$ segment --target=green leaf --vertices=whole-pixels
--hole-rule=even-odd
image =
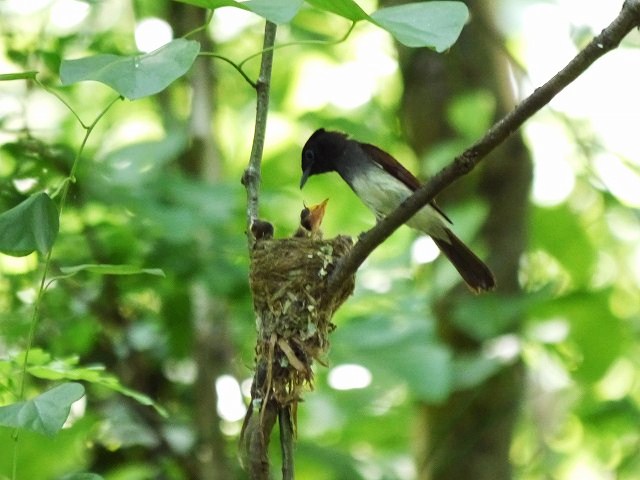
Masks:
[[[38,71],[27,71],[25,72],[20,72],[4,74],[0,74],[0,81],[21,80],[26,80],[24,79],[32,80],[36,78]]]
[[[164,277],[165,275],[162,269],[152,268],[142,268],[132,265],[128,265],[124,264],[120,265],[100,264],[84,264],[80,265],[59,268],[65,276],[74,275],[82,271],[104,275],[124,275],[147,274]]]
[[[31,196],[12,209],[0,214],[0,252],[14,256],[25,256],[36,250],[43,254],[47,253],[52,246],[58,233],[59,227],[58,211],[52,199],[46,193],[42,192]]]
[[[62,85],[69,85],[80,81],[93,80],[106,84],[123,96],[131,100],[155,94],[163,90],[189,70],[200,50],[200,43],[180,38],[172,41],[152,52],[143,55],[125,56],[106,54],[72,60],[63,60],[60,70]]]
[[[155,402],[147,395],[124,386],[117,380],[114,382],[101,382],[98,384],[131,398],[142,405],[153,407],[161,416],[168,418],[168,413],[165,408]]]
[[[369,16],[357,3],[352,0],[307,0],[308,3],[317,8],[323,10],[333,13],[353,21],[355,22],[363,20],[372,20]]]
[[[423,322],[403,321],[393,321],[387,317],[372,317],[353,320],[336,331],[332,343],[332,357],[336,361],[354,362],[360,363],[370,369],[377,378],[392,383],[404,382],[415,397],[427,402],[436,403],[445,400],[451,390],[452,374],[452,359],[450,350],[430,337]]]
[[[457,133],[466,139],[467,141],[472,142],[481,137],[484,132],[490,127],[495,117],[496,105],[495,95],[488,90],[483,89],[479,89],[462,93],[453,98],[447,109],[447,117],[452,126],[456,129]]]
[[[453,311],[453,322],[468,335],[479,341],[484,341],[506,333],[512,332],[518,323],[522,322],[529,310],[541,302],[548,301],[552,296],[551,288],[532,293],[514,296],[487,295],[476,297],[470,297],[460,300]]]
[[[57,360],[45,365],[32,366],[27,369],[28,373],[38,378],[55,381],[60,380],[69,380],[84,381],[90,383],[99,383],[108,375],[106,375],[104,366],[98,365],[83,367],[75,367],[77,360],[77,356],[70,359],[62,360]]]
[[[152,407],[162,416],[167,417],[168,415],[165,409],[154,402],[151,398],[144,394],[128,388],[124,386],[120,383],[119,379],[112,375],[107,373],[102,365],[97,365],[84,367],[80,366],[76,366],[78,360],[76,356],[65,360],[56,360],[47,365],[39,365],[28,368],[28,373],[36,377],[49,380],[79,380],[104,387],[122,394],[131,398],[143,405]]]
[[[372,20],[378,25],[388,31],[401,43],[409,47],[428,47],[440,52],[449,49],[459,36],[462,29],[469,17],[468,9],[462,2],[446,1],[433,1],[400,5],[381,9],[371,15]]]
[[[581,285],[589,284],[597,256],[597,252],[579,219],[565,204],[554,208],[534,208],[532,215],[532,233],[530,241],[532,249],[541,249],[552,255],[568,272],[576,284]]]
[[[145,183],[165,174],[166,165],[180,156],[187,148],[189,144],[188,136],[182,129],[174,128],[165,137],[158,139],[129,144],[108,152],[101,156],[91,173],[91,178],[97,180],[92,186],[101,184],[106,180],[106,187],[110,193],[119,187],[133,191],[147,187]]]
[[[68,417],[72,404],[83,396],[85,391],[83,386],[78,383],[64,383],[28,401],[0,407],[0,425],[9,427],[26,429],[49,436],[53,436],[61,430]]]
[[[455,358],[453,362],[453,390],[462,390],[474,388],[481,384],[505,367],[503,361],[493,358],[488,358],[482,354],[468,354],[466,355],[460,355]]]
[[[304,0],[250,0],[242,2],[238,2],[233,0],[177,0],[185,3],[205,8],[212,9],[229,6],[238,8],[252,12],[274,23],[280,24],[290,22],[299,10]]]
[[[570,327],[567,343],[576,349],[577,365],[572,374],[582,382],[595,382],[601,379],[610,367],[619,357],[625,347],[625,343],[631,340],[625,336],[625,331],[621,322],[610,310],[611,292],[607,291],[594,292],[585,290],[568,295],[540,305],[532,315],[542,318],[557,318],[566,319]]]
[[[404,380],[415,397],[426,402],[437,403],[445,400],[451,391],[452,370],[451,353],[446,347],[435,344],[411,345],[401,349],[390,349],[379,352],[376,362],[382,368],[386,370],[397,378]]]
[[[40,348],[32,348],[28,350],[28,365],[41,365],[49,363],[51,360],[51,354],[48,352]],[[22,365],[25,360],[25,356],[27,355],[27,351],[23,351],[16,354],[13,360],[14,364],[18,365]]]

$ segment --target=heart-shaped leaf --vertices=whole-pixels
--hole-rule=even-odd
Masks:
[[[440,52],[450,48],[457,39],[469,16],[468,8],[462,2],[450,1],[433,1],[400,5],[381,9],[371,14],[371,19],[378,25],[388,31],[401,43],[409,47],[428,47]]]
[[[30,400],[0,407],[0,425],[16,428],[22,428],[49,436],[53,436],[61,430],[68,417],[72,404],[83,396],[85,391],[83,386],[78,383],[64,383]]]
[[[146,54],[131,56],[122,56],[107,54],[99,55],[73,60],[63,60],[61,64],[60,73],[62,84],[67,85],[82,81],[93,80],[106,84],[123,96],[131,100],[155,94],[163,90],[189,70],[200,50],[200,44],[195,41],[180,38],[172,41],[152,52]]]
[[[323,10],[333,13],[353,21],[370,20],[369,16],[354,0],[307,0],[308,3],[317,8]]]
[[[177,0],[189,4],[205,8],[212,9],[221,7],[230,6],[252,12],[274,23],[280,24],[287,23],[296,15],[304,0],[250,0],[241,2],[232,0]]]
[[[168,416],[167,411],[160,405],[155,402],[148,396],[144,394],[128,388],[121,384],[118,378],[106,372],[104,367],[100,365],[86,366],[78,366],[76,356],[62,361],[58,360],[45,365],[36,365],[28,368],[29,374],[39,378],[50,380],[73,380],[86,382],[104,387],[120,393],[133,399],[143,405],[150,406],[154,408],[158,413],[164,417]]]
[[[52,199],[46,193],[42,192],[31,196],[12,209],[0,214],[0,252],[14,256],[25,256],[36,250],[43,254],[47,253],[52,246],[58,233],[59,227],[58,211]]]

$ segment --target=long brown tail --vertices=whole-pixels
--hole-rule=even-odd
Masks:
[[[438,238],[432,237],[438,247],[454,266],[468,286],[475,293],[493,290],[496,285],[495,277],[491,271],[459,238],[455,236],[451,230],[444,228],[449,239]]]

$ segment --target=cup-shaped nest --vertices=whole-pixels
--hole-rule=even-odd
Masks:
[[[335,327],[331,321],[333,314],[352,292],[354,285],[353,277],[331,293],[328,289],[328,278],[338,261],[349,252],[352,246],[352,240],[344,235],[328,240],[301,238],[271,239],[256,242],[252,253],[250,275],[250,284],[253,295],[258,334],[256,366],[267,370],[263,384],[258,386],[263,400],[273,398],[281,405],[295,403],[299,398],[301,389],[305,383],[311,387],[313,359],[322,363],[329,349],[329,334]]]

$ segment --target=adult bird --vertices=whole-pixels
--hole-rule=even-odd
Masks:
[[[376,146],[351,139],[344,133],[326,130],[321,128],[313,133],[307,141],[302,150],[302,173],[300,188],[304,186],[310,176],[335,171],[347,183],[359,198],[375,215],[378,220],[384,217],[396,208],[421,185],[417,178],[389,154]],[[476,293],[492,290],[496,284],[493,273],[449,228],[451,221],[435,203],[431,202],[416,213],[406,224],[430,236],[442,252],[454,266],[470,289]]]

